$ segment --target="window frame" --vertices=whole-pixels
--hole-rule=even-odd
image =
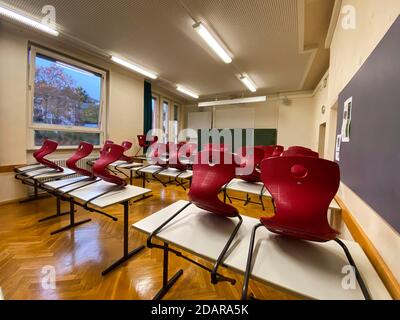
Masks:
[[[170,127],[169,129],[170,124],[170,120],[171,102],[165,98],[163,98],[161,103],[160,106],[160,113],[161,111],[160,118],[160,123],[161,127],[160,128],[164,131],[163,128],[164,130],[164,104],[167,105],[168,111],[165,113],[167,117],[166,132],[164,132],[165,135],[163,138],[163,143],[167,143],[169,142],[170,132]]]
[[[28,101],[27,123],[28,133],[28,150],[36,150],[40,148],[40,146],[35,146],[35,131],[54,131],[80,133],[99,133],[99,144],[94,147],[99,148],[104,144],[104,140],[106,136],[107,128],[107,71],[92,66],[88,64],[62,54],[32,45],[28,46]],[[60,61],[75,67],[95,73],[100,75],[102,80],[101,83],[100,108],[99,113],[99,128],[91,128],[76,126],[55,125],[47,124],[33,123],[33,116],[34,100],[35,88],[36,58],[38,54]],[[72,145],[70,146],[60,146],[59,150],[74,149],[79,145]]]

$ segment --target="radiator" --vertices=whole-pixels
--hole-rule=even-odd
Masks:
[[[88,161],[89,162],[97,161],[98,157],[88,157],[77,162],[77,166],[85,169],[91,171],[91,166],[88,165]],[[67,159],[49,159],[53,162],[59,166],[65,168]],[[34,188],[32,187],[28,187],[28,193],[30,196],[34,194]],[[61,180],[65,179],[69,179],[76,178],[80,176],[79,174],[74,174],[76,175],[69,176],[65,178],[61,179]],[[42,182],[47,182],[51,180],[51,179],[45,180],[47,179],[43,179]],[[45,192],[39,190],[41,194]]]

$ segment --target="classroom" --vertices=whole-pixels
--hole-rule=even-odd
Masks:
[[[189,301],[203,301],[197,310],[204,315],[247,315],[263,306],[254,301],[333,300],[337,301],[400,300],[400,126],[400,0],[78,0],[0,0],[0,301],[55,300],[123,300],[138,304],[155,300],[153,316],[169,315],[184,318],[196,310]]]

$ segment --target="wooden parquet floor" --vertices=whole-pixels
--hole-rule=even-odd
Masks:
[[[123,222],[123,208],[119,205],[111,208],[106,211],[120,218],[117,222],[95,213],[90,213],[78,208],[76,221],[89,218],[93,221],[69,231],[51,237],[51,232],[68,224],[70,217],[66,216],[38,224],[38,220],[55,212],[55,202],[54,197],[25,204],[18,203],[0,206],[0,284],[5,300],[26,299],[34,300],[45,299],[96,299],[151,299],[162,286],[162,250],[146,249],[104,278],[100,273],[113,262],[122,256]],[[173,255],[170,255],[170,275],[174,274],[181,267],[185,272],[165,297],[165,299],[189,300],[210,299],[220,300],[240,299],[242,276],[222,268],[222,273],[237,279],[235,287],[227,283],[221,283],[215,286],[211,284],[209,273]],[[134,223],[180,199],[187,199],[187,194],[182,188],[171,185],[164,189],[158,182],[153,182],[148,185],[153,191],[153,197],[131,205],[130,211],[130,223]],[[252,281],[249,289],[257,298],[269,300],[284,299],[294,299],[295,297]],[[46,275],[42,273],[45,266],[53,266],[56,273],[56,288],[43,288],[42,280]],[[257,217],[263,214],[260,206],[250,204],[245,208],[242,202],[234,200],[234,204],[242,214]],[[130,250],[145,243],[146,236],[130,228]],[[266,203],[268,213],[272,212],[272,203]],[[63,209],[68,210],[68,204],[63,203]],[[135,181],[135,185],[140,185],[140,181]]]

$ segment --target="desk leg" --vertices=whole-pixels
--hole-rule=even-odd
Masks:
[[[132,257],[137,254],[145,248],[145,246],[144,245],[140,246],[129,253],[129,203],[128,201],[123,203],[124,209],[124,240],[123,257],[118,260],[105,270],[102,273],[103,277],[109,273],[119,266],[124,263]]]
[[[75,222],[75,207],[73,202],[71,200],[70,205],[70,224],[67,226],[55,231],[50,234],[53,235],[66,231],[81,225],[87,223],[91,221],[91,219],[83,220],[85,221]]]
[[[183,273],[182,269],[177,272],[171,279],[168,279],[168,268],[169,256],[169,252],[168,247],[170,246],[166,243],[164,243],[164,247],[163,266],[163,286],[160,291],[156,294],[153,300],[161,300],[169,290],[176,282]]]
[[[22,203],[26,203],[42,199],[45,199],[51,197],[47,194],[39,195],[38,191],[39,189],[39,185],[37,180],[35,178],[34,183],[34,195],[29,197],[28,199],[20,201],[21,205]]]
[[[43,222],[60,217],[70,214],[70,212],[69,211],[65,212],[61,212],[61,201],[59,197],[56,197],[56,214],[39,220],[38,222],[40,223]]]
[[[130,170],[130,185],[133,185],[133,172],[134,171]]]
[[[145,173],[142,173],[142,180],[143,178],[142,183],[142,187],[145,188],[146,188],[146,178]]]

